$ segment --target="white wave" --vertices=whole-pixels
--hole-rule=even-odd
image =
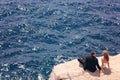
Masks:
[[[38,80],[44,80],[42,75],[40,74],[38,74]]]

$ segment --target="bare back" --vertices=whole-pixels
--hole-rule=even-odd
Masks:
[[[104,58],[101,59],[102,63],[102,67],[106,67],[107,64],[109,68],[109,61],[108,61]]]

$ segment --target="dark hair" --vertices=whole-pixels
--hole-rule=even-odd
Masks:
[[[97,53],[94,51],[92,51],[91,53],[91,57],[92,56]]]

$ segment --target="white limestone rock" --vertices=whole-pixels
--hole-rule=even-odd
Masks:
[[[63,63],[59,64],[55,66],[54,67],[50,75],[50,76],[49,80],[120,80],[120,54],[119,54],[115,56],[110,56],[110,62],[111,72],[110,70],[106,68],[105,71],[105,73],[101,72],[100,75],[98,71],[97,71],[93,73],[88,71],[84,71],[81,64],[77,61],[77,59]],[[101,57],[98,57],[99,63],[101,66]]]

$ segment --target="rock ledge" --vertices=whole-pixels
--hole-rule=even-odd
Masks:
[[[59,64],[55,66],[54,67],[50,75],[50,76],[49,80],[120,80],[120,54],[119,54],[115,56],[110,56],[110,62],[111,72],[110,70],[106,68],[105,71],[105,73],[101,72],[101,73],[100,75],[98,71],[97,71],[93,73],[92,73],[88,71],[84,71],[82,67],[77,60],[77,59],[63,63]],[[101,66],[101,57],[98,57],[99,63]]]

